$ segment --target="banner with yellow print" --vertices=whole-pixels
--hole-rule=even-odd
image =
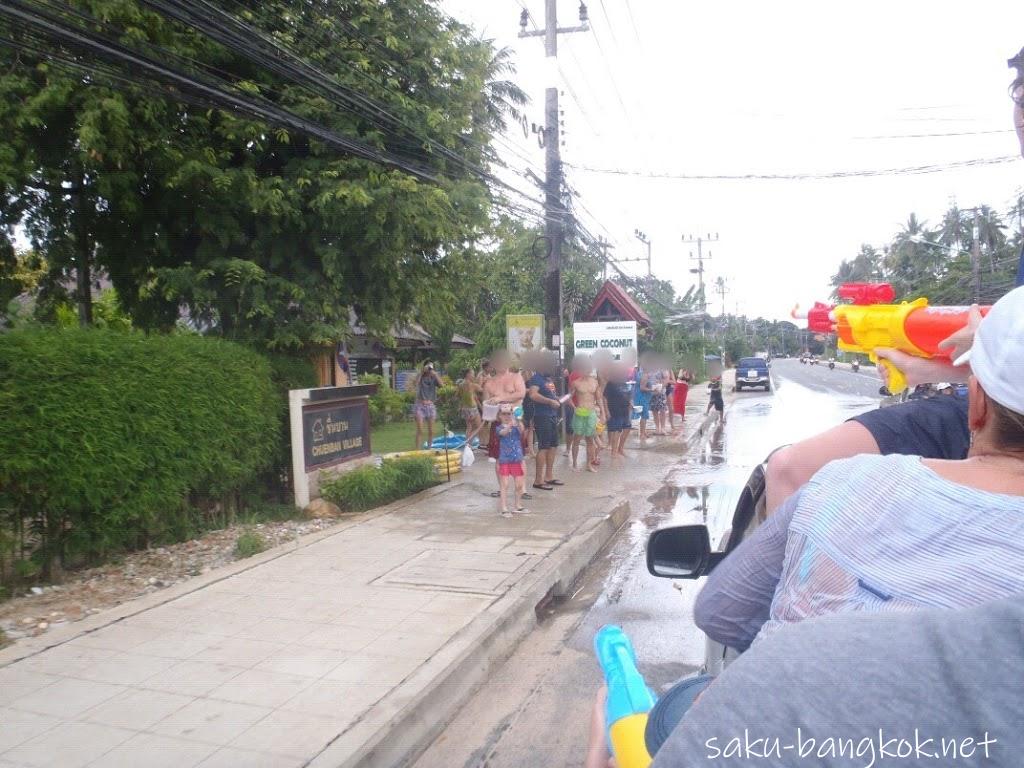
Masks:
[[[507,348],[512,355],[520,356],[525,353],[541,350],[544,346],[544,316],[540,314],[523,314],[513,315],[506,315],[507,339]]]

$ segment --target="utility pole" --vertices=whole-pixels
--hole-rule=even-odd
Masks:
[[[548,254],[545,275],[545,310],[547,332],[552,338],[552,346],[558,350],[560,361],[564,356],[564,341],[562,331],[562,295],[561,266],[566,212],[562,202],[562,174],[557,72],[557,42],[559,34],[589,31],[587,8],[581,1],[579,11],[580,25],[576,27],[559,28],[557,21],[557,0],[545,0],[545,26],[544,30],[526,31],[531,14],[524,8],[521,15],[519,37],[544,37],[549,81],[546,85],[544,143],[546,153],[545,210],[545,229],[548,247]]]
[[[648,251],[648,257],[615,259],[607,259],[605,264],[606,268],[609,263],[616,264],[621,264],[646,261],[648,266],[648,277],[652,276],[651,267],[651,249],[650,242],[645,234],[639,230],[634,230],[635,237],[639,240],[647,245]],[[599,241],[599,248],[603,246]]]
[[[652,246],[651,241],[645,233],[637,229],[633,232],[637,240],[646,245],[647,249],[647,271],[648,277],[652,277],[652,262],[651,258],[652,250]]]
[[[695,260],[699,263],[697,268],[691,268],[690,272],[698,275],[699,289],[701,296],[702,306],[702,310],[706,312],[707,308],[707,300],[705,292],[704,273],[704,261],[712,258],[710,251],[706,257],[703,254],[703,244],[706,242],[717,242],[720,236],[716,233],[713,238],[709,233],[707,238],[687,236],[682,237],[683,244],[697,244],[697,256]],[[689,259],[694,260],[692,251]]]
[[[720,296],[722,304],[722,317],[725,318],[726,312],[726,308],[725,295],[730,291],[727,287],[725,279],[720,277],[717,281],[715,291]]]
[[[980,303],[981,297],[981,272],[980,267],[981,263],[980,240],[980,234],[981,236],[979,209],[974,207],[973,243],[971,256],[972,266],[973,288],[973,303]]]

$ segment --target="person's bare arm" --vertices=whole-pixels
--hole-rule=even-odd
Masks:
[[[905,376],[908,388],[912,388],[922,384],[931,384],[941,382],[965,382],[970,373],[970,369],[967,365],[955,366],[944,360],[931,359],[914,356],[895,349],[879,348],[874,351],[880,359],[888,360]],[[885,367],[879,366],[879,374],[887,388],[889,383]]]
[[[905,375],[908,387],[941,382],[965,382],[970,372],[969,365],[955,366],[945,360],[916,357],[894,349],[880,348],[875,350],[879,358],[888,360]],[[975,333],[982,320],[982,314],[977,304],[971,306],[967,325],[939,343],[939,347],[949,353],[951,360],[955,361],[972,347]],[[885,379],[885,369],[880,367],[880,375]],[[888,386],[888,380],[883,381]]]
[[[591,713],[591,719],[588,746],[583,768],[607,768],[614,765],[614,761],[609,755],[607,743],[605,709],[607,697],[607,689],[603,684],[597,694]]]
[[[870,431],[859,422],[849,421],[817,435],[779,450],[769,459],[766,475],[766,509],[770,515],[788,498],[801,487],[824,465],[834,460],[862,454],[879,454],[879,447]]]
[[[539,393],[539,387],[533,385],[529,390],[529,398],[535,402],[549,405],[556,408],[560,406],[560,402],[551,398],[547,397]]]

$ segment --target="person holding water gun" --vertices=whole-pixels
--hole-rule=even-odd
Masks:
[[[595,653],[605,678],[606,695],[598,701],[603,710],[602,719],[607,728],[607,749],[614,756],[617,768],[647,768],[652,759],[648,751],[645,738],[648,722],[648,714],[655,705],[655,698],[637,668],[636,656],[630,641],[620,627],[606,624],[596,635],[594,641]],[[600,765],[608,753],[595,745],[587,764],[594,760]]]
[[[522,413],[521,406],[514,409],[511,403],[505,403],[499,406],[499,420],[496,428],[499,442],[498,473],[500,486],[499,509],[501,517],[510,518],[512,514],[508,507],[508,488],[511,480],[513,484],[513,502],[517,514],[530,514],[523,506],[521,501],[525,485],[524,456],[522,445],[522,428],[519,419]]]
[[[767,470],[767,509],[772,512],[828,462],[865,453],[918,455],[928,459],[964,459],[970,445],[970,434],[967,424],[967,397],[956,395],[952,397],[922,399],[867,412],[816,436],[776,451],[769,460]],[[954,365],[971,346],[974,333],[981,319],[981,313],[972,309],[967,316],[966,325],[938,344],[947,353],[940,357],[918,357],[897,349],[882,347],[874,353],[901,373],[908,386],[945,381],[960,383],[966,381],[967,367]],[[1009,90],[1013,105],[1012,119],[1018,140],[1020,153],[1024,157],[1024,47],[1006,63],[1017,72]],[[1016,276],[1018,286],[1024,285],[1024,247]]]

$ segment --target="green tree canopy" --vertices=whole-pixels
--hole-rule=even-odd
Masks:
[[[975,290],[972,266],[972,251],[977,246],[979,257],[980,300],[984,302],[993,302],[1014,285],[1021,247],[1024,242],[1024,225],[1021,218],[1024,206],[1015,203],[1006,217],[989,205],[978,205],[978,228],[974,223],[974,209],[963,209],[953,204],[943,215],[939,227],[932,231],[912,213],[905,223],[881,249],[865,244],[854,258],[842,261],[831,282],[834,289],[847,282],[890,282],[900,300],[925,296],[935,304],[966,304],[974,299]],[[1016,232],[1007,231],[1015,221],[1019,225]]]
[[[253,94],[340,133],[415,160],[435,173],[436,184],[329,149],[321,142],[237,115],[186,103],[146,82],[116,87],[101,74],[67,70],[42,57],[0,48],[0,225],[22,224],[57,276],[107,273],[137,327],[168,328],[178,320],[182,306],[202,330],[276,347],[295,347],[333,341],[346,332],[351,307],[371,329],[382,333],[437,300],[456,275],[447,255],[482,236],[488,224],[490,191],[475,169],[488,163],[490,140],[506,115],[523,104],[523,95],[508,79],[509,59],[425,0],[332,0],[316,4],[279,0],[254,5],[215,0],[213,5],[235,14],[318,69],[333,83],[356,92],[371,105],[362,110],[343,109],[321,92],[292,82],[131,0],[74,0],[68,7],[103,22],[85,22],[128,45],[185,58],[225,76],[237,92]],[[375,115],[388,114],[387,130]]]

